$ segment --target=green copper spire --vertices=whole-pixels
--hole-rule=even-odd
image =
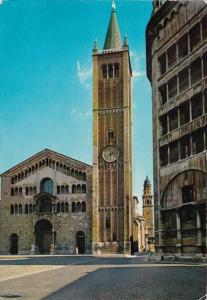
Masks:
[[[116,14],[116,10],[114,0],[112,3],[112,9],[110,21],[109,23],[107,32],[103,49],[105,50],[108,49],[112,49],[121,48],[121,38],[118,23]]]

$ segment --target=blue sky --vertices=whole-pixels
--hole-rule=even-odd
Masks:
[[[97,38],[100,49],[102,49],[111,11],[111,1],[91,0],[8,0],[0,4],[0,142],[0,172],[4,171],[39,151],[47,148],[70,156],[88,163],[92,164],[92,55],[93,41]],[[116,2],[118,19],[122,38],[127,34],[131,53],[132,67],[134,76],[133,81],[133,186],[134,194],[138,195],[141,201],[144,180],[147,173],[152,180],[152,140],[151,107],[151,92],[150,85],[146,77],[145,56],[145,28],[151,14],[152,6],[151,1],[120,0]]]

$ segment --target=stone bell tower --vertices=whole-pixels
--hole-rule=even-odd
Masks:
[[[154,212],[153,201],[152,190],[151,183],[148,177],[149,176],[147,176],[144,182],[143,190],[143,194],[142,198],[143,202],[143,216],[145,217],[146,221],[146,225],[148,236],[148,249],[146,250],[154,251],[154,220],[153,216]]]
[[[99,50],[97,42],[95,42],[93,52],[93,246],[93,253],[131,253],[132,226],[132,165],[131,142],[131,78],[132,74],[127,40],[126,36],[122,46],[114,1],[112,5],[112,10],[104,45],[103,50]]]

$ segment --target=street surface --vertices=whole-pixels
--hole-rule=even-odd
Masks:
[[[206,265],[187,263],[183,264],[167,263],[156,263],[148,262],[146,254],[136,257],[110,257],[76,256],[50,256],[22,257],[0,256],[0,299],[38,300],[42,299],[46,300],[81,299],[115,299],[119,300],[123,299],[152,300],[197,300],[204,296],[206,292]]]

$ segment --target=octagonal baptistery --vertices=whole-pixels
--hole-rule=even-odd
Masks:
[[[206,213],[207,143],[207,5],[205,0],[168,1],[154,0],[153,13],[146,29],[147,59],[147,75],[152,87],[153,127],[154,191],[155,223],[155,243],[157,253],[166,256],[170,255],[181,256],[197,255],[202,256],[206,255]]]
[[[0,254],[58,254],[91,253],[91,218],[92,210],[91,206],[92,202],[92,167],[84,163],[47,149],[46,149],[6,171],[1,176],[0,226]]]

